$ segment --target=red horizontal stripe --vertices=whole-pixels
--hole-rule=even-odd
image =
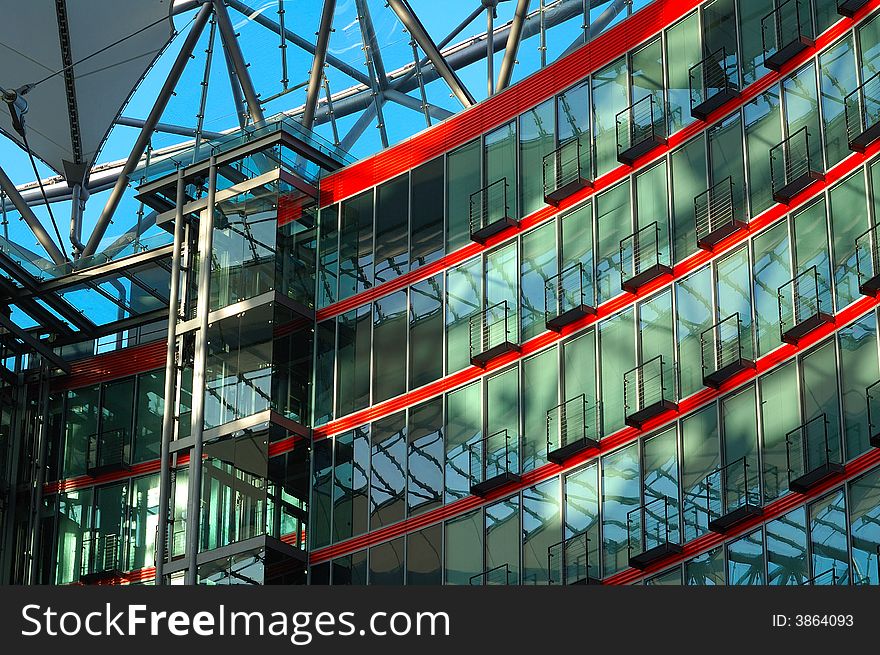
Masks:
[[[80,388],[164,367],[165,365],[167,340],[162,340],[122,349],[71,362],[71,374],[52,379],[52,392]]]
[[[549,463],[524,474],[519,482],[500,487],[484,497],[468,496],[422,514],[312,552],[309,562],[317,563],[359,550],[465,513],[582,465],[629,443],[705,406],[727,393],[786,361],[877,307],[880,299],[865,297],[853,303],[835,316],[833,323],[823,325],[807,335],[796,345],[784,344],[756,361],[756,369],[743,371],[727,381],[718,389],[705,388],[679,402],[677,410],[670,410],[652,419],[640,429],[626,427],[602,439],[598,447],[578,454],[561,465]]]

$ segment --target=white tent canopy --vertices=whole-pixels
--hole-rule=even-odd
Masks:
[[[65,163],[91,168],[113,123],[134,90],[173,35],[172,0],[29,0],[25,2],[1,0],[3,19],[0,23],[0,87],[11,91],[38,82],[24,97],[29,105],[25,118],[27,139],[32,152],[59,173],[65,174]],[[10,112],[5,105],[0,110],[0,131],[24,148],[22,137],[14,130]]]

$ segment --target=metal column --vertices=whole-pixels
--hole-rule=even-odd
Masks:
[[[159,533],[157,540],[155,585],[164,585],[163,570],[167,548],[167,540],[170,494],[170,444],[175,432],[175,390],[177,375],[176,351],[177,347],[176,329],[179,318],[179,290],[180,284],[182,243],[184,231],[184,220],[183,205],[185,200],[183,168],[178,169],[176,193],[176,214],[175,218],[171,276],[170,281],[164,395],[163,420],[160,461]]]
[[[194,444],[191,452],[189,472],[189,491],[187,507],[187,555],[188,561],[187,584],[197,584],[197,557],[199,548],[203,441],[207,355],[207,333],[209,321],[211,260],[217,175],[216,154],[210,158],[207,204],[200,217],[198,242],[199,246],[199,266],[197,292],[197,328],[192,380],[191,425],[191,434]]]

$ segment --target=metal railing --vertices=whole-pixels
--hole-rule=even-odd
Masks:
[[[722,238],[746,225],[745,221],[737,221],[733,179],[730,175],[694,198],[695,225],[698,247],[710,247]]]
[[[804,126],[796,131],[787,138],[770,149],[771,186],[774,198],[779,202],[788,202],[793,195],[807,186],[811,180],[818,175],[818,170],[814,166],[810,146],[810,136],[808,128]]]
[[[832,449],[828,431],[828,420],[826,414],[822,413],[809,420],[786,434],[786,461],[789,483],[833,463],[839,464],[840,454]]]
[[[112,574],[121,571],[120,554],[121,537],[116,534],[105,534],[96,529],[84,532],[82,544],[81,577],[103,574]]]
[[[470,577],[469,582],[470,585],[511,585],[511,572],[508,562],[498,566],[494,567]]]
[[[845,96],[844,101],[846,129],[849,147],[855,150],[863,151],[867,144],[880,134],[880,71],[868,78],[854,90]]]
[[[502,301],[474,314],[469,317],[469,341],[471,359],[505,343],[514,343],[516,339],[515,331],[516,327],[507,301]]]
[[[566,268],[545,282],[545,324],[568,312],[585,306],[590,307],[595,307],[595,290],[592,279],[592,271],[588,271],[582,263],[578,262]]]
[[[548,549],[548,583],[552,585],[556,584],[567,585],[585,582],[597,576],[591,575],[592,569],[589,559],[589,538],[587,532],[583,532],[551,545]]]
[[[545,198],[554,198],[556,193],[561,190],[578,187],[587,182],[591,177],[591,161],[590,152],[591,146],[588,134],[580,134],[567,140],[559,145],[554,151],[544,156],[542,164],[543,186]]]
[[[823,313],[823,300],[820,293],[818,271],[816,265],[813,265],[779,287],[777,291],[778,306],[780,325],[780,337],[784,342],[786,333]]]
[[[869,439],[876,446],[880,436],[880,379],[866,387],[867,416]],[[880,555],[880,549],[877,554]],[[880,565],[880,560],[877,564]]]
[[[99,432],[89,435],[87,442],[87,448],[86,467],[87,473],[104,470],[126,469],[130,467],[132,450],[129,432],[125,427],[112,430]]]
[[[704,478],[706,508],[708,519],[710,523],[745,506],[757,507],[760,503],[759,482],[757,472],[751,474],[748,459],[743,457],[717,469]]]
[[[659,225],[656,221],[641,228],[634,233],[619,241],[619,250],[623,291],[627,289],[626,284],[651,269],[660,265],[660,230]]]
[[[649,94],[616,114],[615,119],[617,146],[617,158],[623,163],[631,163],[632,159],[646,152],[666,138],[666,127],[662,109],[656,106],[657,102],[653,94]]]
[[[518,473],[518,443],[512,444],[512,438],[507,429],[502,429],[467,445],[468,459],[468,472],[472,488],[492,479]]]
[[[700,335],[702,376],[704,380],[709,379],[712,375],[742,362],[744,358],[742,342],[743,327],[739,311],[719,321],[705,330]]]
[[[648,552],[656,548],[660,548],[670,543],[670,514],[678,511],[675,507],[670,508],[670,499],[666,496],[661,496],[627,513],[627,544],[629,558]]]
[[[646,362],[624,373],[624,412],[626,416],[630,416],[643,409],[657,405],[666,401],[675,402],[674,366],[670,363],[664,361],[663,355],[658,355]]]
[[[500,221],[504,221],[510,217],[508,198],[508,182],[506,177],[503,177],[471,194],[469,200],[469,222],[470,232],[472,236],[476,235],[482,230]]]
[[[581,394],[548,410],[546,422],[547,446],[548,453],[568,447],[578,443],[597,442],[599,437],[600,403],[589,403],[585,394]]]
[[[769,68],[776,69],[789,58],[802,49],[797,47],[804,38],[811,39],[813,32],[810,5],[809,0],[784,0],[773,10],[764,16],[761,21],[762,44],[764,55],[764,65]]]
[[[739,91],[736,61],[735,57],[731,57],[728,62],[728,53],[725,47],[721,47],[690,68],[688,74],[689,80],[690,104],[692,115],[699,118],[705,118],[708,112],[701,110],[701,106],[714,108],[736,95]]]
[[[874,224],[855,239],[856,257],[856,266],[860,292],[871,295],[880,289],[880,280],[874,278],[880,278],[880,240],[879,224]]]
[[[167,563],[174,559],[181,557],[185,554],[186,542],[186,522],[170,520],[167,525],[168,530],[167,534],[168,536],[165,547],[165,562]],[[154,561],[158,561],[159,527],[157,524],[155,532],[154,551]]]
[[[804,581],[801,586],[835,586],[844,583],[844,575],[838,576],[836,564],[835,564],[830,568],[825,570]]]

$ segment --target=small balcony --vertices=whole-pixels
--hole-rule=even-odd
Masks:
[[[123,428],[94,433],[88,437],[86,465],[86,474],[93,477],[112,472],[128,470],[131,468],[131,457],[132,449],[129,431]]]
[[[777,291],[781,341],[795,345],[806,335],[825,324],[833,323],[833,315],[825,309],[830,303],[830,294],[826,289],[820,294],[819,277],[815,264],[779,287]]]
[[[548,581],[550,585],[572,585],[601,584],[597,574],[597,567],[590,563],[589,539],[586,531],[551,545],[548,549]]]
[[[769,150],[773,201],[784,204],[789,204],[793,198],[816,182],[824,180],[824,175],[820,169],[822,162],[817,162],[811,153],[810,144],[811,137],[806,125]]]
[[[470,316],[469,323],[470,357],[473,365],[484,367],[494,358],[509,352],[518,352],[516,315],[511,312],[507,302],[503,301]]]
[[[543,180],[544,198],[546,203],[555,205],[578,190],[591,186],[591,163],[590,150],[591,146],[588,135],[584,134],[567,140],[543,158]]]
[[[870,385],[866,388],[867,414],[870,445],[876,448],[880,448],[880,379]]]
[[[729,58],[729,54],[723,46],[709,55],[689,69],[689,83],[691,116],[696,119],[705,121],[712,112],[731,100],[739,96],[738,76],[735,58]]]
[[[470,577],[469,584],[473,586],[485,586],[512,585],[517,583],[508,563],[505,563],[489,569]]]
[[[733,177],[728,177],[714,185],[694,198],[695,224],[698,248],[711,251],[722,240],[740,231],[747,229],[748,222],[736,216],[736,210]]]
[[[637,293],[642,286],[662,276],[672,274],[672,267],[661,262],[660,247],[660,230],[657,221],[643,227],[633,234],[626,237],[619,242],[619,252],[621,268],[621,290],[631,293]]]
[[[844,468],[841,462],[840,448],[832,449],[828,433],[828,421],[824,413],[813,418],[786,434],[786,451],[789,485],[789,490],[799,493],[806,493],[829,478],[842,473]]]
[[[506,178],[501,178],[470,195],[469,203],[469,223],[471,239],[479,243],[484,243],[491,237],[509,228],[518,226],[518,222],[512,215],[509,204],[508,193],[509,185]]]
[[[857,152],[864,152],[870,144],[880,136],[880,71],[867,79],[859,86],[845,97],[844,101],[845,115],[848,143],[850,149]]]
[[[595,292],[592,280],[592,271],[588,271],[582,263],[576,263],[547,280],[545,284],[545,325],[548,330],[559,331],[567,325],[589,315],[595,315]]]
[[[866,231],[857,237],[855,241],[856,249],[856,264],[859,286],[859,292],[864,295],[875,297],[880,291],[880,242],[878,242],[880,224],[875,224]]]
[[[701,349],[701,359],[703,382],[706,387],[717,389],[725,382],[743,371],[754,369],[756,365],[751,357],[752,348],[744,349],[743,342],[746,338],[751,344],[751,329],[743,326],[738,312],[723,319],[700,334]]]
[[[122,567],[120,562],[121,548],[121,541],[118,534],[105,534],[96,529],[85,532],[83,536],[80,582],[84,584],[93,584],[107,581],[122,577]]]
[[[671,538],[677,527],[677,508],[671,504],[668,497],[661,496],[627,513],[628,550],[629,566],[639,569],[644,569],[654,562],[664,557],[682,552],[682,547]]]
[[[841,15],[852,19],[858,11],[868,3],[868,0],[837,0],[837,12]]]
[[[659,146],[666,144],[666,123],[664,113],[652,94],[644,97],[617,114],[615,118],[617,143],[617,160],[621,163],[632,166],[637,160]]]
[[[673,363],[665,361],[661,354],[625,373],[624,378],[624,412],[626,425],[640,429],[649,421],[670,410],[677,410],[675,387],[675,375]]]
[[[560,465],[570,457],[585,450],[598,447],[599,431],[599,403],[589,403],[584,393],[547,411],[547,459]]]
[[[761,19],[762,41],[765,67],[778,72],[784,64],[803,51],[814,45],[810,0],[786,0]]]
[[[518,455],[518,435],[510,435],[506,429],[493,433],[469,445],[468,450],[470,488],[471,494],[478,496],[484,496],[493,490],[510,483],[520,482]]]
[[[741,458],[714,471],[704,478],[704,486],[709,530],[717,533],[722,534],[744,521],[761,515],[758,474],[752,472],[747,458]]]

